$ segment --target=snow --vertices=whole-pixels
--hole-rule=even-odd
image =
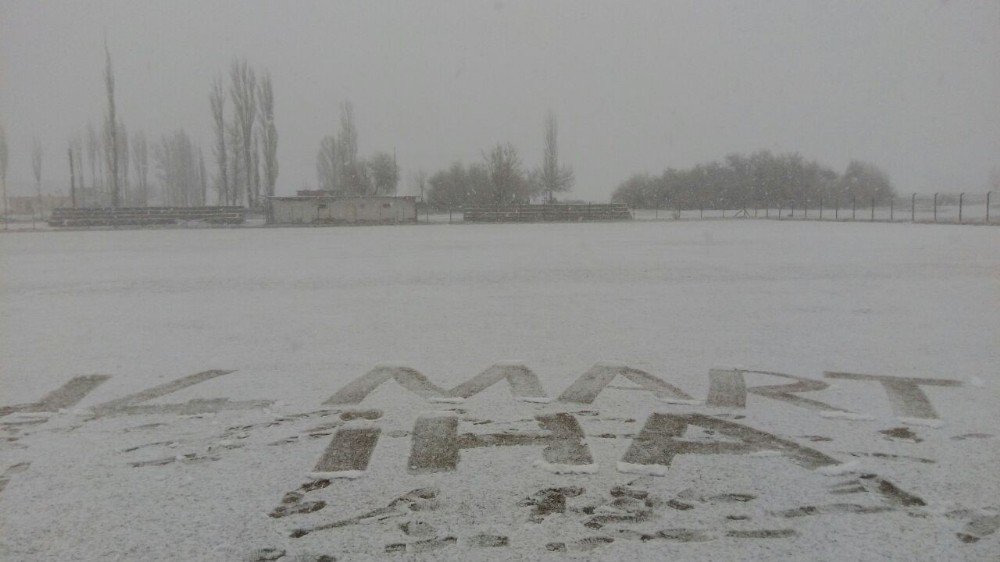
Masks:
[[[636,464],[619,461],[616,465],[617,470],[622,473],[655,476],[666,476],[668,472],[668,466],[657,464]]]
[[[550,463],[540,459],[533,462],[533,466],[542,470],[555,474],[596,474],[598,471],[598,465],[593,463],[576,465],[554,463]]]
[[[317,480],[326,479],[336,479],[340,478],[349,479],[357,479],[364,476],[364,471],[352,470],[347,470],[345,471],[313,471],[308,473],[309,477]]]
[[[945,426],[945,422],[939,419],[906,417],[898,417],[899,421],[908,425],[915,425],[938,429],[939,429]]]
[[[689,400],[685,399],[662,396],[656,396],[657,400],[664,403],[679,405],[702,405],[705,403],[704,400]]]
[[[875,420],[875,417],[868,414],[845,411],[829,410],[824,410],[819,412],[819,416],[830,419],[836,419],[852,421],[871,421]]]
[[[14,412],[0,418],[0,559],[241,560],[264,548],[287,551],[286,559],[326,553],[343,560],[392,558],[385,547],[405,543],[431,558],[554,560],[565,556],[651,560],[666,552],[677,559],[989,559],[998,550],[1000,532],[967,544],[955,537],[1000,498],[1000,387],[998,381],[1000,322],[994,303],[1000,287],[1000,228],[761,221],[637,222],[608,224],[492,225],[0,233],[0,407],[36,403],[78,375],[111,375],[74,404],[59,403],[55,412]],[[850,380],[795,396],[866,416],[846,424],[844,414],[748,392],[745,408],[714,409],[704,406],[712,365],[741,365],[818,380],[828,371],[969,381],[961,387],[921,386],[944,427],[911,426],[915,439],[894,439],[881,432],[900,425],[891,400],[880,383]],[[653,413],[746,426],[839,462],[816,470],[786,449],[748,454],[675,454],[666,465],[623,461]],[[428,400],[390,379],[356,405],[323,404],[337,391],[387,360],[417,370],[445,392],[511,356],[538,376],[544,396],[514,398],[506,380],[456,403]],[[618,377],[589,404],[553,400],[596,363],[608,358],[658,377],[693,397],[690,404],[672,404]],[[415,422],[423,416],[457,418],[460,442],[455,469],[431,473],[408,470]],[[575,436],[511,446],[504,438],[550,434],[538,419],[563,412],[576,419],[596,471],[569,474],[560,465],[532,465],[549,448],[576,447]],[[380,429],[362,478],[309,473],[341,430]],[[146,410],[93,419],[90,409],[201,371],[235,371],[138,404]],[[947,513],[897,506],[876,491],[851,492],[870,472],[934,505],[955,505]],[[270,400],[274,404],[191,415],[153,408],[219,398],[235,403]],[[691,425],[677,439],[707,450],[719,442],[737,451],[739,439]],[[795,529],[795,537],[750,540],[727,537],[728,530]],[[682,528],[711,540],[639,539]],[[507,537],[506,547],[477,547],[471,538],[486,534]],[[623,513],[621,521],[603,524],[583,509],[603,505],[600,514]],[[800,518],[766,515],[808,506],[827,506]],[[399,530],[408,521],[435,529],[418,538]],[[747,387],[794,382],[746,374]],[[469,435],[495,436],[498,446],[472,446]],[[852,512],[842,505],[890,507],[879,513]],[[283,504],[304,511],[279,517],[267,516]],[[338,525],[292,539],[293,530]],[[747,503],[725,499],[733,494],[753,495]],[[567,552],[549,552],[548,543],[564,543]],[[613,537],[611,543],[586,543],[592,537]],[[751,521],[726,519],[751,513]]]
[[[466,400],[461,397],[429,397],[427,400],[432,403],[454,404],[458,404],[462,403]]]
[[[853,473],[860,472],[861,468],[860,463],[856,461],[850,461],[850,462],[833,465],[822,466],[815,471],[819,473],[828,476],[840,476]]]

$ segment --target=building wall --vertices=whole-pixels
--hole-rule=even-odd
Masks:
[[[320,197],[284,197],[271,199],[273,224],[360,224],[383,223],[410,223],[416,221],[416,202],[414,197],[370,197],[342,198]]]

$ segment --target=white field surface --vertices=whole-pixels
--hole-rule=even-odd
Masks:
[[[0,236],[0,406],[16,406],[0,416],[0,560],[239,560],[394,559],[867,559],[996,559],[1000,545],[1000,229],[983,227],[758,221],[666,222],[600,224],[486,225],[11,233]],[[537,445],[461,449],[455,470],[410,474],[408,463],[418,416],[457,421],[457,433],[550,436],[531,418],[565,412],[582,427],[591,462],[561,462]],[[382,363],[410,367],[449,390],[498,363],[508,371],[522,364],[538,377],[543,395],[516,400],[503,380],[461,402],[458,391],[424,399],[389,380],[357,404],[323,404],[340,389]],[[561,393],[597,363],[627,365],[677,387],[687,396],[656,395],[620,376],[589,404],[558,399]],[[806,378],[821,386],[796,402],[749,392],[744,407],[725,401],[741,395],[736,383],[708,406],[710,368],[752,387],[796,382],[732,369],[771,371]],[[319,465],[329,444],[359,431],[380,429],[372,457],[362,471]],[[825,371],[958,381],[946,386],[919,385],[928,403],[905,387],[893,394],[877,382],[825,377]],[[718,420],[722,427],[687,426],[681,446],[663,431],[635,439],[648,420]],[[119,399],[213,368],[234,371],[160,396]],[[75,377],[99,374],[111,377],[76,399],[39,401]],[[788,444],[751,446],[731,433],[747,426]],[[831,457],[836,463],[802,466],[802,447]],[[645,448],[646,458],[626,457],[630,447]]]

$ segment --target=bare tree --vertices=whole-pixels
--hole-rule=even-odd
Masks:
[[[201,198],[200,202],[202,206],[207,206],[207,177],[204,158],[204,151],[199,147],[199,183],[201,190]]]
[[[69,141],[69,151],[73,166],[72,173],[72,185],[75,189],[72,200],[74,207],[85,206],[85,179],[85,170],[83,154],[83,143],[81,135],[77,134]]]
[[[232,61],[230,72],[230,93],[233,104],[234,120],[239,137],[242,152],[244,172],[242,177],[247,198],[248,206],[253,207],[257,204],[257,197],[259,193],[259,185],[255,184],[253,168],[254,162],[253,146],[254,127],[257,110],[256,85],[256,75],[245,59],[236,59]]]
[[[149,205],[149,195],[148,174],[149,168],[148,151],[148,147],[145,135],[141,130],[132,135],[131,148],[131,154],[136,181],[135,190],[134,205],[144,207]]]
[[[128,196],[128,135],[124,124],[119,121],[118,126],[112,130],[106,120],[103,130],[103,145],[101,150],[103,154],[105,177],[105,185],[110,186],[109,193],[109,198],[112,206],[120,207],[125,204]],[[114,161],[117,157],[117,173],[113,172],[116,167]],[[117,205],[115,202],[117,192]]]
[[[72,139],[70,142],[69,140],[67,151],[70,170],[70,190],[71,204],[73,208],[77,208],[77,193],[76,166]]]
[[[226,124],[226,135],[228,144],[233,157],[228,159],[229,165],[229,188],[227,205],[239,205],[243,198],[245,182],[244,177],[244,168],[242,157],[242,149],[240,133],[237,123],[233,120]]]
[[[120,145],[118,137],[119,125],[116,114],[115,95],[114,91],[115,85],[112,63],[107,41],[105,40],[106,63],[105,68],[105,81],[108,103],[108,111],[105,123],[107,142],[107,147],[110,152],[109,163],[109,173],[111,184],[111,205],[116,208],[120,206],[119,176],[119,151]]]
[[[6,218],[8,213],[8,197],[7,192],[6,179],[8,168],[8,146],[4,127],[0,123],[0,188],[2,195],[4,226],[5,230],[7,226]]]
[[[130,207],[133,197],[131,192],[130,175],[130,162],[128,134],[127,130],[124,125],[120,123],[118,134],[116,139],[118,144],[117,151],[120,159],[119,164],[119,179],[118,183],[120,190],[120,203]]]
[[[261,79],[258,91],[259,107],[259,138],[262,151],[263,183],[264,196],[271,196],[275,194],[276,181],[278,174],[277,150],[278,136],[274,121],[274,100],[271,76],[266,70]]]
[[[42,176],[42,171],[43,149],[36,138],[32,143],[31,159],[33,176],[35,180],[38,211],[40,215],[42,211],[42,186],[41,182]]]
[[[502,206],[524,201],[528,198],[528,183],[524,175],[520,159],[515,148],[509,143],[504,144],[498,144],[488,153],[483,153],[484,163],[489,180],[489,201],[495,205]]]
[[[214,183],[220,203],[229,204],[230,200],[230,184],[227,161],[227,148],[224,111],[225,98],[221,76],[217,76],[213,81],[210,97],[210,103],[213,120],[213,128],[215,135],[215,143],[213,150],[217,167],[217,171]]]
[[[157,167],[157,172],[162,191],[162,197],[166,205],[173,206],[195,206],[200,198],[200,186],[198,156],[198,149],[184,130],[178,130],[171,134],[162,136],[160,141],[153,148],[153,157]]]
[[[340,182],[341,176],[338,142],[335,136],[326,136],[321,141],[316,160],[317,172],[317,181],[321,190],[337,193],[341,191],[341,186]]]
[[[353,105],[349,100],[341,104],[340,132],[337,138],[338,142],[338,157],[341,173],[341,189],[345,192],[352,195],[361,195],[365,193],[366,187],[364,180],[365,170],[358,158],[358,133],[355,123]]]
[[[399,180],[399,169],[395,157],[385,152],[376,152],[367,162],[367,167],[370,173],[370,189],[369,193],[374,196],[385,195],[391,195],[396,193]]]
[[[260,173],[260,154],[258,137],[253,135],[251,143],[251,166],[250,173],[255,192],[255,200],[259,207],[262,203],[259,190],[261,184]]]
[[[88,122],[86,133],[87,134],[86,141],[87,158],[91,173],[91,186],[94,196],[98,195],[99,187],[102,185],[99,179],[103,174],[101,148],[95,128],[92,123]],[[100,204],[96,200],[95,204]]]
[[[414,189],[419,190],[421,203],[423,202],[428,179],[428,175],[426,171],[422,170],[412,173],[410,181],[411,185]]]
[[[574,175],[571,167],[559,167],[558,146],[558,122],[554,113],[550,111],[546,114],[545,125],[545,146],[542,166],[537,173],[537,180],[540,188],[547,193],[547,201],[551,204],[554,200],[554,193],[569,191],[574,183]]]

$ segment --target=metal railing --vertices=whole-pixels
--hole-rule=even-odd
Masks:
[[[751,219],[877,222],[907,222],[918,223],[1000,225],[1000,199],[995,192],[975,193],[955,193],[913,194],[909,196],[875,199],[844,198],[832,200],[819,197],[811,200],[785,200],[766,203],[749,201],[745,207],[719,206],[708,203],[678,210],[666,205],[652,209],[632,209],[635,220],[698,220],[747,218]]]

